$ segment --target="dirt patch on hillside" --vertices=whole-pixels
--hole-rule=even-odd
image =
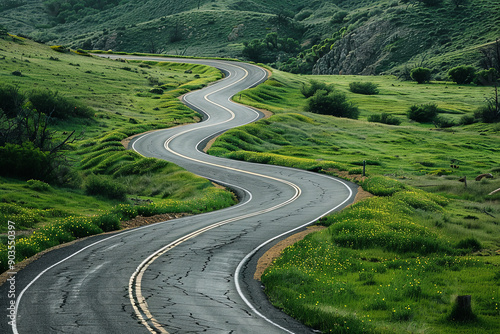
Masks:
[[[183,217],[191,215],[184,213],[177,213],[175,214],[164,214],[147,217],[140,216],[140,215],[131,220],[121,222],[122,229],[126,229],[138,227],[142,226],[166,221]]]

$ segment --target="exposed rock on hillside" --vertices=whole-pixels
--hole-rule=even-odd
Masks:
[[[408,37],[410,29],[397,27],[389,21],[375,21],[359,28],[346,35],[334,45],[331,51],[321,58],[317,62],[313,69],[313,74],[333,74],[356,75],[354,74],[369,75],[378,74],[380,71],[379,64],[390,62],[400,62],[405,59],[396,59],[394,52],[402,41]]]
[[[236,40],[237,38],[245,36],[244,35],[244,30],[245,26],[244,24],[240,24],[236,26],[235,26],[229,35],[228,34],[227,40],[230,41]]]

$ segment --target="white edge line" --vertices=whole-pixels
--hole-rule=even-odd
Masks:
[[[293,232],[300,229],[305,227],[313,223],[322,217],[323,217],[345,204],[353,195],[352,189],[343,181],[335,178],[323,175],[325,177],[331,179],[340,183],[344,185],[349,191],[349,196],[341,203],[336,206],[325,213],[307,223],[283,233],[268,240],[257,247],[248,254],[243,259],[239,264],[236,269],[234,275],[235,285],[238,293],[242,299],[251,310],[260,317],[266,321],[274,326],[283,330],[288,333],[292,334],[295,333],[285,328],[274,322],[265,316],[256,309],[253,305],[244,295],[239,282],[240,278],[240,274],[243,267],[248,261],[254,255],[262,248],[273,241]]]
[[[12,325],[12,329],[14,334],[19,334],[17,328],[17,324],[18,308],[20,304],[22,298],[25,292],[42,276],[48,271],[84,251],[96,245],[114,238],[123,236],[130,233],[144,229],[153,227],[157,225],[169,222],[170,224],[173,220],[169,220],[148,225],[132,229],[127,231],[118,232],[112,236],[102,239],[87,246],[77,251],[56,263],[52,265],[45,269],[41,272],[33,279],[30,282],[21,292],[18,296],[16,303],[15,311],[16,321],[14,321]],[[249,203],[253,197],[249,191],[245,189],[228,183],[213,179],[210,180],[232,187],[239,188],[245,192],[250,196],[247,200],[236,205],[231,207],[231,209],[238,207],[243,206]],[[217,210],[210,212],[204,213],[204,215],[219,213],[222,210]]]

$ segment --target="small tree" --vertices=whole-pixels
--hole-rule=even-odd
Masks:
[[[10,118],[15,117],[23,104],[24,104],[26,100],[26,96],[20,91],[18,86],[2,85],[0,88],[0,108],[4,111],[6,116]]]
[[[333,91],[333,86],[316,80],[311,80],[310,79],[309,84],[304,84],[302,85],[300,90],[304,97],[308,98],[312,96],[319,90],[323,90],[329,93]]]
[[[474,83],[478,85],[482,85],[484,86],[489,85],[493,85],[497,82],[500,75],[498,71],[494,68],[490,68],[489,70],[482,70],[476,73],[474,80]]]
[[[348,101],[345,94],[337,92],[328,92],[324,90],[318,90],[314,95],[307,100],[307,104],[305,110],[310,112],[327,115],[357,119],[359,115],[359,111],[357,107],[352,104],[352,102]]]
[[[419,84],[421,84],[430,81],[431,77],[431,70],[427,68],[422,67],[419,67],[412,69],[410,73],[411,78],[417,82]]]
[[[486,104],[480,107],[475,111],[474,116],[476,119],[480,120],[485,123],[493,123],[500,122],[500,102],[498,94],[498,88],[499,87],[495,86],[494,93],[494,97],[486,99]]]
[[[474,67],[472,66],[465,65],[461,65],[453,68],[448,71],[448,74],[452,80],[458,84],[468,84],[472,82],[474,80],[476,71]]]
[[[408,118],[417,122],[432,122],[436,117],[438,113],[438,108],[436,104],[423,104],[421,105],[415,105],[411,106],[407,112]]]

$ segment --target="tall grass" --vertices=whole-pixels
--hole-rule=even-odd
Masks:
[[[139,215],[146,217],[168,213],[181,213],[194,214],[218,210],[235,204],[236,200],[235,195],[225,190],[212,187],[198,196],[183,200],[168,199],[155,201],[151,204],[136,206],[129,204],[120,204],[112,208],[107,212],[103,212],[97,215],[89,217],[73,216],[54,222],[38,229],[28,236],[17,238],[16,243],[16,262],[21,261],[51,247],[80,238],[98,234],[104,231],[112,231],[120,229],[120,221],[129,220]],[[8,248],[6,244],[0,242],[0,272],[8,269],[7,263]]]
[[[305,239],[287,248],[262,277],[266,292],[273,303],[297,319],[323,332],[353,332],[358,333],[411,332],[411,328],[422,328],[429,324],[436,333],[461,333],[463,329],[446,320],[446,316],[452,312],[454,296],[458,294],[474,294],[474,312],[481,321],[470,325],[469,329],[477,333],[487,333],[499,325],[498,299],[500,294],[492,271],[499,262],[496,258],[486,260],[471,256],[460,256],[464,244],[477,246],[476,240],[466,240],[455,245],[438,229],[425,227],[422,223],[426,212],[440,211],[447,201],[437,196],[428,198],[424,192],[410,189],[402,189],[388,197],[374,197],[353,205],[340,213],[322,219],[322,223],[329,226],[327,230],[308,235]]]
[[[96,116],[91,119],[60,117],[52,126],[53,131],[79,133],[79,141],[68,145],[67,156],[72,165],[65,188],[49,185],[37,180],[24,181],[0,177],[0,233],[6,233],[8,220],[15,221],[19,236],[19,260],[60,243],[93,234],[120,229],[120,221],[132,218],[138,214],[149,215],[172,212],[201,213],[232,205],[236,202],[232,192],[217,189],[207,180],[198,177],[171,163],[154,159],[145,158],[124,148],[121,141],[132,135],[159,128],[165,128],[197,121],[200,115],[186,107],[177,99],[179,95],[203,86],[222,77],[221,72],[214,68],[201,65],[114,60],[83,56],[70,52],[61,53],[52,48],[24,39],[18,39],[14,42],[0,38],[0,48],[2,52],[0,79],[2,83],[14,85],[23,91],[37,90],[33,95],[45,107],[47,100],[57,100],[60,95],[72,98],[76,106],[86,105],[91,107]],[[5,255],[7,238],[0,234],[0,269],[6,269]],[[147,199],[155,203],[147,206],[133,206],[130,197]],[[149,93],[152,88],[162,89],[165,93],[161,95]],[[14,70],[23,73],[22,78],[11,75]],[[48,89],[53,93],[41,94]]]
[[[498,187],[497,150],[493,142],[498,132],[494,126],[482,124],[456,127],[452,130],[436,131],[424,125],[403,121],[399,127],[315,115],[297,112],[304,102],[299,93],[302,78],[274,71],[274,76],[280,83],[278,91],[270,84],[243,92],[242,99],[247,103],[274,111],[275,116],[224,134],[216,142],[208,153],[254,162],[276,164],[336,174],[339,170],[361,173],[361,166],[365,161],[368,177],[358,181],[363,188],[376,196],[355,204],[341,212],[322,219],[320,223],[329,226],[327,230],[309,235],[303,240],[287,248],[262,277],[266,292],[273,304],[308,325],[323,332],[381,333],[430,331],[437,333],[490,333],[500,326],[498,303],[500,296],[497,282],[499,258],[494,255],[499,246],[497,216],[500,212],[497,197],[486,195]],[[379,94],[374,96],[350,95],[363,112],[361,118],[382,112],[403,116],[407,108],[420,100],[437,101],[449,112],[453,110],[472,115],[475,103],[468,97],[481,95],[482,89],[468,86],[469,95],[463,97],[463,90],[437,85],[429,95],[429,88],[393,81],[389,77],[357,78],[346,76],[333,76],[324,79],[347,93],[348,82],[370,80],[378,84]],[[449,320],[455,296],[470,293],[473,297],[473,311],[478,320],[473,323],[459,325]],[[475,175],[492,172],[495,178],[474,181]],[[467,187],[457,180],[465,175],[468,181]]]

